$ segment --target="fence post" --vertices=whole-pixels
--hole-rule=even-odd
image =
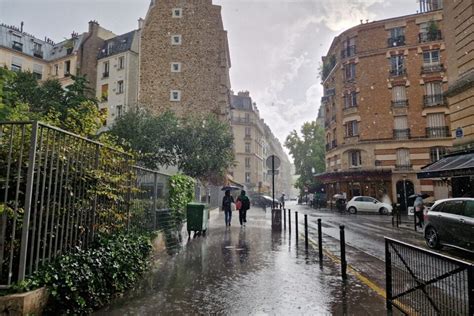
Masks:
[[[298,213],[299,212],[295,211],[295,232],[296,240],[298,240]]]
[[[284,226],[284,230],[286,230],[286,210],[287,209],[283,208],[283,214]]]
[[[157,189],[158,183],[158,175],[155,171],[154,173],[154,177],[153,196],[152,217],[153,219],[153,230],[157,230],[157,203],[158,187]]]
[[[389,242],[386,238],[385,241],[385,258],[386,280],[386,308],[390,316],[392,313],[392,302],[391,304],[392,298],[392,273],[391,256],[389,246]]]
[[[342,279],[345,281],[347,278],[347,272],[346,274],[347,266],[346,256],[345,245],[345,227],[344,225],[340,225],[340,236],[341,256],[341,271]]]
[[[322,264],[323,258],[322,239],[322,228],[321,219],[319,219],[317,220],[318,224],[318,243],[319,259]]]
[[[18,280],[21,281],[25,279],[26,265],[28,247],[29,229],[31,212],[32,196],[33,192],[34,172],[36,161],[36,154],[38,135],[39,124],[36,120],[32,124],[32,128],[30,140],[29,157],[27,175],[27,181],[25,191],[25,204],[23,221],[22,226],[22,234],[20,252],[20,257],[18,275]]]
[[[308,218],[306,213],[304,216],[304,220],[305,236],[305,248],[307,252],[308,250]]]
[[[291,238],[291,209],[288,209],[288,226],[290,238]]]
[[[468,269],[468,298],[469,310],[468,315],[474,315],[474,266],[471,265]]]
[[[90,241],[93,241],[95,238],[96,221],[97,219],[96,217],[97,211],[98,197],[96,192],[94,196],[91,225],[91,236]],[[100,162],[100,146],[98,143],[96,146],[96,154],[94,166],[96,172],[98,171]]]

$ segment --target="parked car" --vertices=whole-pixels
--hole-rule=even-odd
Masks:
[[[474,198],[454,198],[437,201],[425,215],[425,220],[424,235],[426,243],[430,248],[439,249],[443,246],[449,246],[465,250],[474,253]]]
[[[387,214],[391,213],[393,208],[390,204],[381,202],[374,198],[367,196],[354,196],[346,205],[346,210],[350,212],[351,214],[355,214],[359,211],[376,213],[383,214]]]
[[[256,195],[250,198],[251,200],[252,205],[259,207],[265,208],[266,207],[272,207],[272,197],[271,197],[264,195]],[[280,202],[276,199],[273,201],[277,204]]]

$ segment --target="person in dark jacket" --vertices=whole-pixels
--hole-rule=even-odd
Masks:
[[[240,224],[245,226],[246,221],[247,223],[246,216],[247,211],[250,207],[250,201],[248,197],[246,194],[245,190],[242,190],[240,195],[237,199],[237,204],[239,204],[238,202],[240,201],[239,215],[239,218]]]
[[[222,208],[225,214],[225,222],[226,226],[230,226],[231,225],[232,209],[232,203],[234,203],[234,200],[230,193],[230,190],[226,190],[225,192],[225,196],[223,198],[222,204]]]

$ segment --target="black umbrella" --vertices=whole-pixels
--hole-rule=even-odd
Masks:
[[[414,194],[408,197],[410,199],[414,199],[418,197],[422,197],[420,198],[425,199],[429,197],[430,197],[430,195],[425,193],[421,193],[423,194]]]
[[[231,191],[242,190],[242,188],[235,186],[225,186],[220,190],[224,191],[228,191],[227,190]]]

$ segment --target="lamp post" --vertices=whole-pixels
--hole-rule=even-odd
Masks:
[[[403,175],[403,179],[404,193],[404,199],[405,207],[408,215],[408,207],[407,200],[406,183],[406,175]]]

